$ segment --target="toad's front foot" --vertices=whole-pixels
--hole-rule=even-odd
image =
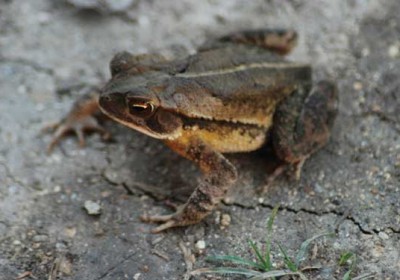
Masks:
[[[98,106],[98,91],[92,91],[76,101],[71,110],[61,121],[46,127],[46,130],[50,129],[54,131],[52,140],[47,147],[48,152],[51,152],[66,134],[71,133],[75,133],[78,138],[79,144],[81,147],[85,145],[84,133],[88,131],[94,131],[100,133],[105,140],[110,139],[111,135],[103,127],[99,125],[98,121],[95,116],[97,116],[101,113]]]
[[[111,134],[98,124],[97,120],[93,116],[88,116],[78,120],[67,118],[57,123],[51,125],[45,128],[54,130],[52,139],[47,148],[47,151],[50,153],[66,134],[70,133],[74,133],[78,138],[80,148],[81,147],[85,146],[85,139],[84,135],[86,131],[94,131],[99,132],[104,140],[107,140],[111,138]]]

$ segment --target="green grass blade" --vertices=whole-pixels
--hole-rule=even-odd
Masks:
[[[274,270],[267,272],[263,273],[260,275],[252,277],[248,280],[262,280],[269,279],[282,276],[296,275],[300,277],[303,280],[308,280],[303,274],[299,272],[295,272],[288,270]]]
[[[213,268],[202,268],[194,270],[189,274],[194,275],[196,275],[209,273],[218,274],[235,274],[249,276],[257,276],[261,274],[260,272],[252,270],[242,268],[230,267],[217,267]]]
[[[343,277],[343,280],[351,280],[351,276],[349,275],[353,272],[350,270],[348,271],[347,271]]]
[[[255,262],[241,258],[242,257],[227,255],[214,255],[216,256],[211,256],[206,258],[205,260],[211,262],[229,262],[235,264],[241,265],[248,266],[252,268],[263,270],[263,266]]]
[[[270,271],[273,267],[271,260],[271,242],[272,230],[273,224],[277,215],[280,206],[278,203],[273,209],[270,216],[267,221],[267,232],[265,249],[264,256],[263,260],[265,268],[265,271]]]
[[[278,246],[280,250],[284,257],[284,262],[289,269],[289,270],[293,272],[297,272],[298,271],[298,267],[296,265],[287,254],[286,250],[282,247],[280,243],[278,243]]]
[[[277,213],[279,209],[280,205],[276,205],[273,209],[269,218],[267,222],[267,234],[270,235],[271,235],[272,231],[272,227],[275,219],[277,215]]]
[[[356,255],[353,254],[350,258],[351,258],[351,262],[349,270],[347,271],[343,277],[343,280],[350,280],[352,279],[351,275],[353,272],[355,268],[356,264],[356,259],[357,261]]]
[[[323,234],[316,235],[306,240],[302,243],[298,252],[296,256],[295,263],[296,267],[299,267],[301,262],[305,259],[306,253],[307,255],[309,245],[316,239],[317,239],[324,236],[330,236],[334,234],[332,233],[321,233]]]
[[[339,265],[342,266],[346,264],[348,260],[354,256],[355,255],[351,252],[347,252],[343,253],[340,257],[339,261]]]
[[[270,240],[267,240],[267,243],[265,247],[264,258],[264,271],[268,271],[272,270],[273,266],[271,260],[271,254],[270,247],[271,249]]]
[[[248,241],[251,248],[252,248],[256,255],[259,262],[258,263],[262,268],[263,271],[267,269],[268,268],[268,264],[265,261],[265,260],[262,255],[261,252],[255,243],[251,240]]]

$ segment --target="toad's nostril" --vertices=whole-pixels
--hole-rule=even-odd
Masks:
[[[111,96],[108,94],[106,94],[100,97],[100,99],[101,101],[106,102],[111,102],[112,100]]]

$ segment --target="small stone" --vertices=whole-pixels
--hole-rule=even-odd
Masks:
[[[379,238],[383,239],[381,240],[385,240],[389,239],[388,233],[387,235],[385,232],[379,232],[378,234]]]
[[[27,91],[27,87],[24,85],[19,85],[17,88],[17,92],[20,94],[25,94]]]
[[[360,82],[354,82],[353,85],[353,89],[359,91],[363,89],[363,84]]]
[[[68,238],[72,238],[76,235],[77,229],[75,227],[66,227],[64,231],[66,236],[70,237]]]
[[[376,195],[379,193],[379,190],[375,188],[373,188],[370,190],[371,194]]]
[[[59,243],[56,243],[56,247],[57,251],[62,251],[60,252],[65,251],[67,250],[67,245],[61,242],[57,242]]]
[[[226,227],[230,225],[231,221],[231,216],[228,214],[222,214],[220,225],[224,227]]]
[[[206,244],[204,240],[198,240],[195,245],[195,247],[199,250],[204,250],[206,248]]]
[[[221,211],[215,211],[215,222],[216,224],[220,224],[221,218]]]
[[[362,49],[361,53],[363,57],[365,57],[369,55],[370,54],[370,50],[367,48],[363,48],[365,49]]]
[[[400,53],[400,44],[398,43],[391,45],[388,50],[388,55],[393,58],[399,57]]]
[[[139,278],[141,275],[141,273],[136,273],[133,278],[135,280],[139,280]]]
[[[100,215],[101,213],[101,207],[99,203],[93,201],[87,200],[86,202],[85,200],[84,207],[85,209],[89,215]]]
[[[18,246],[22,244],[21,241],[17,240],[14,240],[13,243],[13,245]]]
[[[225,197],[223,200],[225,204],[229,205],[233,204],[234,200],[232,197]]]
[[[109,197],[112,193],[109,191],[104,191],[100,193],[103,198],[105,198]]]
[[[48,236],[46,235],[37,235],[35,236],[31,239],[35,242],[44,242],[48,240]]]
[[[70,260],[66,258],[63,258],[60,264],[60,268],[59,268],[62,273],[68,276],[72,274],[72,264]]]
[[[378,258],[382,256],[385,250],[385,249],[382,245],[378,244],[376,245],[375,245],[371,252],[373,257]]]

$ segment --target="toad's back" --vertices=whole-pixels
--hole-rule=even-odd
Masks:
[[[233,121],[241,123],[255,124],[270,127],[271,118],[277,103],[293,92],[299,85],[306,86],[311,83],[311,70],[308,65],[291,63],[283,60],[282,57],[260,48],[243,45],[228,45],[224,47],[200,52],[192,56],[188,57],[185,69],[171,77],[170,86],[166,97],[175,99],[179,112],[190,117],[211,118],[218,120]]]

